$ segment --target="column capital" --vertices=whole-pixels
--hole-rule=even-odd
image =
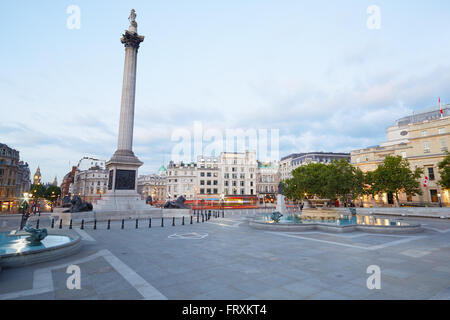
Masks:
[[[126,47],[130,47],[138,49],[140,44],[140,43],[144,41],[144,36],[139,35],[136,33],[131,32],[127,30],[126,30],[120,40],[124,45]]]

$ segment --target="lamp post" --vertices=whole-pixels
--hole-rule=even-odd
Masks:
[[[439,206],[442,207],[441,194],[439,193],[437,194],[439,201]]]

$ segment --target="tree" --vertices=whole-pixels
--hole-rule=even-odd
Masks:
[[[420,183],[418,180],[423,172],[422,168],[416,168],[413,172],[410,168],[409,160],[403,158],[400,156],[386,156],[383,163],[379,165],[375,171],[370,176],[372,184],[372,191],[374,194],[383,192],[388,193],[392,193],[395,197],[399,205],[399,192],[404,192],[408,195],[422,194],[420,187]]]
[[[438,163],[438,165],[440,176],[439,184],[441,185],[443,189],[450,189],[450,153],[447,151],[446,153],[447,155],[442,161]]]
[[[337,198],[345,201],[348,195],[357,193],[356,196],[359,194],[359,188],[362,187],[357,180],[357,178],[363,178],[356,175],[356,169],[349,162],[344,159],[339,160],[335,160],[330,164],[327,167],[326,173],[327,177],[326,186],[326,192],[325,197],[332,199]]]
[[[36,199],[40,198],[44,198],[46,189],[45,186],[44,186],[40,184],[32,184],[30,188],[30,197]]]
[[[298,167],[292,171],[292,178],[287,180],[284,184],[285,190],[285,195],[292,200],[296,200],[303,199],[305,194],[315,195],[322,196],[326,194],[327,174],[327,165],[320,163],[312,163],[307,165]]]
[[[60,187],[52,185],[51,185],[46,188],[44,196],[47,200],[54,201],[56,201],[59,196],[60,196],[61,192],[61,191]]]

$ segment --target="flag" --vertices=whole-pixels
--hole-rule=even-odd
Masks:
[[[442,118],[443,116],[443,109],[442,109],[440,97],[439,96],[439,100],[440,112]]]

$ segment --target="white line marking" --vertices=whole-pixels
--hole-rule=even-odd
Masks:
[[[88,233],[83,230],[77,228],[73,229],[81,236],[82,240],[94,242],[97,241],[88,234]]]
[[[425,236],[415,237],[406,237],[403,239],[395,241],[392,241],[384,244],[366,247],[342,243],[331,241],[312,238],[308,237],[304,237],[285,233],[275,232],[265,231],[268,233],[278,235],[306,240],[324,243],[342,246],[360,249],[367,250],[376,250],[403,243],[416,240],[423,238],[425,238]]]
[[[450,229],[441,230],[436,228],[429,227],[425,227],[423,228],[428,229],[439,232],[440,233],[446,233],[450,232]],[[422,226],[424,226],[427,224],[422,224]]]
[[[0,300],[16,299],[22,297],[40,294],[54,291],[52,275],[51,271],[57,269],[65,268],[69,265],[75,264],[80,264],[97,258],[102,257],[128,282],[142,295],[144,299],[167,300],[165,296],[147,282],[133,270],[125,264],[108,250],[104,249],[94,254],[74,261],[59,265],[35,270],[33,277],[33,287],[32,289],[9,293],[0,295]]]

